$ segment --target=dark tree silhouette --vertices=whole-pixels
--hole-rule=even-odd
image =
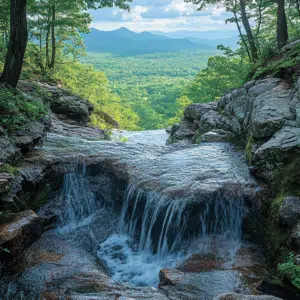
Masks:
[[[27,23],[27,17],[26,10],[27,0],[10,0],[10,35],[8,48],[3,72],[1,76],[0,81],[4,82],[14,87],[16,87],[20,76],[25,52],[28,38]]]

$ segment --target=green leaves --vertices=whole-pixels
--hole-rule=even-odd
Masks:
[[[280,275],[284,278],[289,280],[296,288],[300,289],[300,266],[296,265],[295,262],[295,255],[292,253],[291,252],[288,259],[286,262],[279,264],[277,268]]]
[[[1,88],[0,91],[0,126],[9,132],[21,129],[24,125],[30,121],[42,119],[46,114],[46,110],[43,104],[37,100],[25,98],[22,94],[9,89]]]

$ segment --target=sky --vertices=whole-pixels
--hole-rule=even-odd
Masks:
[[[130,5],[131,9],[130,12],[118,9],[119,8],[107,8],[91,12],[93,17],[93,21],[91,27],[101,30],[113,30],[121,27],[125,27],[133,31],[139,32],[144,31],[159,31],[166,32],[182,30],[195,31],[208,31],[212,30],[221,31],[231,31],[235,29],[234,24],[225,24],[225,20],[232,16],[223,7],[211,6],[202,11],[197,11],[197,7],[190,3],[185,3],[184,0],[134,0]]]

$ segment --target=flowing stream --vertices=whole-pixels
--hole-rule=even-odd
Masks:
[[[181,182],[176,182],[177,178],[186,182],[184,177],[187,171],[192,172],[198,169],[196,163],[202,151],[203,156],[202,167],[207,168],[212,168],[214,173],[219,172],[228,182],[228,174],[223,169],[225,164],[229,171],[234,173],[233,179],[245,176],[247,181],[251,181],[245,170],[232,171],[236,166],[231,164],[231,160],[234,156],[238,163],[243,163],[243,157],[228,145],[212,144],[200,146],[165,146],[166,134],[162,131],[125,133],[128,139],[126,143],[122,145],[122,153],[117,153],[113,146],[120,147],[120,143],[89,143],[89,147],[71,138],[68,142],[82,152],[82,147],[93,154],[100,151],[102,155],[112,152],[127,163],[139,167],[148,174],[154,171],[162,175],[163,179],[153,190],[153,184],[158,178],[154,176],[145,180],[146,175],[136,179],[135,175],[125,191],[115,230],[104,240],[97,244],[97,254],[100,260],[105,264],[114,280],[121,282],[129,282],[137,286],[157,286],[159,282],[159,271],[164,268],[173,268],[177,266],[193,253],[213,253],[224,260],[229,267],[233,262],[234,256],[242,242],[242,224],[247,211],[244,204],[244,195],[231,189],[229,194],[212,191],[210,187],[217,183],[201,170],[210,185],[205,191],[198,191],[192,179],[189,183],[192,194],[186,191],[186,187],[182,190]],[[86,175],[88,170],[82,162],[75,171],[65,175],[60,197],[62,206],[58,231],[62,233],[72,232],[93,222],[93,215],[106,208],[103,200],[99,199],[88,187]],[[171,164],[158,164],[156,160],[162,161],[161,155],[167,155]],[[49,142],[45,147],[49,147],[59,140],[59,136],[50,136]],[[207,154],[214,165],[204,159]],[[220,187],[226,184],[220,176]],[[225,156],[220,161],[216,161],[219,156]],[[168,167],[168,174],[163,168]],[[170,188],[171,192],[163,193]],[[133,173],[140,172],[136,168]],[[119,139],[119,133],[114,136]],[[224,158],[230,160],[224,163]],[[145,157],[151,161],[146,162]],[[197,180],[201,182],[201,176]],[[195,176],[200,175],[195,172]]]
[[[256,184],[249,174],[244,155],[227,143],[203,143],[199,145],[178,144],[166,146],[167,134],[162,130],[141,132],[116,132],[112,141],[93,141],[75,137],[49,134],[45,144],[38,150],[40,157],[45,163],[55,167],[54,178],[52,196],[38,213],[42,216],[51,218],[57,222],[24,252],[22,264],[27,267],[13,281],[9,278],[6,299],[39,299],[39,295],[47,288],[59,290],[79,289],[77,279],[82,275],[81,284],[89,277],[92,283],[87,290],[94,286],[94,280],[105,281],[108,295],[89,294],[84,288],[80,288],[82,295],[72,294],[73,299],[113,299],[111,295],[117,290],[131,299],[152,299],[152,294],[156,293],[153,299],[168,299],[158,288],[160,270],[180,267],[195,256],[208,255],[222,265],[217,268],[213,266],[195,273],[186,273],[182,284],[187,284],[187,296],[193,288],[196,295],[202,294],[201,299],[211,299],[219,294],[231,291],[248,292],[237,268],[238,251],[244,246],[242,226],[248,211],[246,204],[248,199],[253,196]],[[179,295],[172,299],[195,299],[193,296],[183,298]],[[57,179],[57,174],[63,174],[63,179]]]

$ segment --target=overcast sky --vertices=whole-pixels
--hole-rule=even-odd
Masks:
[[[112,30],[122,27],[126,27],[131,30],[139,32],[140,31],[164,31],[164,32],[180,30],[202,31],[215,30],[220,30],[227,31],[235,28],[233,24],[225,25],[224,20],[231,16],[221,7],[208,7],[203,11],[199,12],[193,4],[185,3],[184,0],[132,0],[130,13],[116,8],[92,11],[93,20],[92,27],[102,30]]]

